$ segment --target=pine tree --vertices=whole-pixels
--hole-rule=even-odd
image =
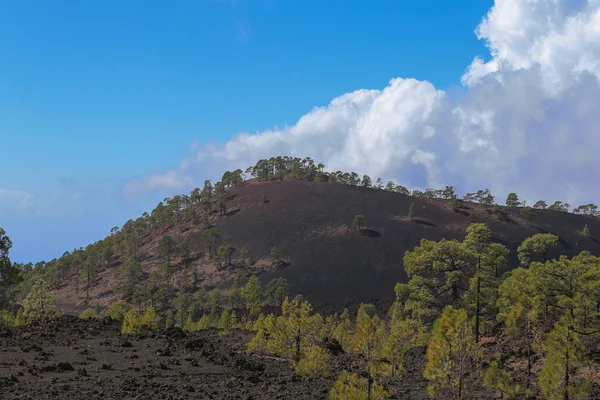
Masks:
[[[411,202],[409,208],[408,215],[408,219],[409,217],[412,222],[414,219],[414,214],[415,206],[414,202]]]
[[[506,202],[506,206],[509,207],[519,207],[521,204],[516,193],[510,193],[507,197]]]
[[[583,353],[583,347],[579,339],[579,335],[573,330],[570,319],[567,314],[560,322],[556,324],[545,343],[545,361],[539,375],[539,386],[542,393],[548,400],[569,400],[586,398],[592,383],[583,378],[580,373],[585,364],[585,359]]]
[[[577,331],[588,334],[593,333],[600,322],[600,311],[597,306],[598,293],[600,292],[600,258],[592,255],[588,251],[584,251],[570,260],[566,256],[562,256],[557,260],[552,260],[545,263],[531,263],[530,268],[539,280],[538,290],[546,310],[546,320],[552,320],[557,321],[562,316],[567,315],[571,318],[571,322]]]
[[[270,332],[273,339],[273,345],[272,349],[277,353],[291,358],[297,363],[303,356],[305,348],[319,340],[319,333],[322,322],[322,317],[318,314],[312,315],[312,307],[307,301],[301,302],[295,300],[291,300],[286,299],[282,305],[282,315],[276,319]]]
[[[439,315],[439,306],[456,303],[462,298],[463,294],[468,288],[469,277],[472,273],[475,262],[476,256],[472,249],[465,244],[454,240],[442,240],[438,242],[422,239],[420,245],[412,251],[406,251],[404,258],[404,268],[410,280],[407,284],[400,284],[396,286],[397,304],[401,305],[405,313],[412,313],[411,318],[426,323],[431,323],[433,318]]]
[[[265,333],[264,329],[259,329],[251,340],[247,343],[247,349],[248,353],[262,353],[266,351],[268,344]]]
[[[484,387],[486,387],[493,390],[499,394],[503,400],[515,400],[520,399],[520,386],[514,382],[513,377],[506,371],[500,368],[497,361],[492,361],[484,374],[483,381]]]
[[[343,312],[340,316],[339,322],[334,329],[332,336],[335,339],[340,343],[342,347],[345,352],[350,352],[352,349],[352,325],[349,314],[349,311],[346,307]]]
[[[233,309],[230,314],[229,327],[232,329],[234,329],[238,327],[238,323],[235,311]]]
[[[127,302],[123,300],[119,300],[111,305],[105,313],[105,318],[110,318],[117,321],[123,321],[125,315],[128,311],[132,309],[133,306]]]
[[[304,351],[302,357],[296,366],[297,373],[302,376],[325,376],[323,377],[329,376],[329,368],[328,366],[330,358],[330,354],[327,350],[315,345],[309,345]]]
[[[525,344],[525,349],[527,357],[527,370],[525,388],[527,396],[531,388],[532,370],[533,345],[537,334],[539,332],[536,328],[540,312],[539,308],[540,302],[539,280],[531,269],[517,268],[511,272],[501,285],[499,289],[499,297],[497,303],[499,311],[497,317],[497,321],[505,323],[506,327],[505,332],[507,336],[522,340]]]
[[[16,327],[23,326],[27,324],[27,320],[24,314],[24,309],[21,307],[19,308],[14,321],[14,326]]]
[[[0,310],[0,327],[11,327],[16,326],[15,323],[15,318],[11,312],[7,310]]]
[[[209,329],[211,325],[211,323],[210,318],[208,314],[204,314],[197,323],[196,325],[196,329],[198,330],[202,330]]]
[[[165,328],[168,329],[173,327],[174,325],[175,318],[174,313],[171,309],[167,313],[165,324]]]
[[[404,372],[404,360],[406,352],[415,346],[415,340],[419,331],[416,321],[406,319],[401,321],[392,321],[390,327],[389,333],[385,336],[381,345],[381,357],[386,360],[386,363],[381,365],[381,370],[383,375],[389,376],[393,377]]]
[[[192,305],[191,296],[185,290],[182,286],[179,291],[179,293],[176,299],[177,308],[176,312],[175,321],[175,326],[182,328],[184,325],[187,319],[190,314],[190,306]]]
[[[246,284],[242,289],[242,298],[244,299],[244,303],[246,307],[250,312],[250,316],[253,318],[257,316],[260,313],[262,296],[262,289],[259,281],[256,275],[252,275],[252,276]]]
[[[337,379],[329,394],[329,400],[385,400],[390,397],[390,393],[385,390],[382,386],[375,382],[370,384],[366,378],[362,378],[357,374],[343,370]],[[367,392],[367,389],[370,385],[370,396]]]
[[[318,314],[312,314],[312,308],[309,303],[296,300],[290,300],[286,298],[282,305],[282,313],[278,318],[270,314],[266,317],[261,314],[251,328],[257,331],[255,338],[249,348],[253,351],[269,352],[275,355],[292,359],[297,365],[305,355],[308,348],[317,344],[323,337],[323,318]]]
[[[536,234],[524,240],[517,250],[519,259],[522,266],[528,266],[534,256],[542,257],[544,263],[547,259],[547,254],[550,249],[558,245],[559,239],[556,235],[550,233],[546,234]]]
[[[219,329],[226,330],[230,329],[230,315],[229,310],[225,309],[224,308],[221,314],[218,326]]]
[[[469,290],[466,294],[464,299],[467,306],[471,311],[475,318],[475,323],[474,330],[476,343],[479,343],[479,336],[483,330],[481,326],[487,323],[491,326],[494,322],[496,312],[495,303],[500,282],[500,271],[507,267],[509,252],[504,246],[496,243],[491,243],[491,232],[485,224],[481,223],[476,223],[470,225],[467,229],[467,233],[463,244],[475,255],[475,267],[473,271],[473,277],[470,281]]]
[[[145,311],[141,319],[141,325],[150,329],[153,331],[157,331],[158,329],[158,316],[156,311],[154,307],[150,305]]]
[[[123,294],[126,299],[131,300],[135,292],[136,287],[139,282],[139,278],[141,271],[139,264],[135,257],[130,257],[125,261],[121,267],[120,273],[120,277],[122,282],[123,288]]]
[[[284,278],[273,278],[266,286],[264,292],[264,299],[266,304],[273,306],[280,307],[285,299],[288,295],[288,284]]]
[[[381,370],[381,350],[385,335],[385,329],[382,330],[382,322],[374,312],[372,305],[361,304],[357,316],[355,332],[353,338],[353,352],[361,355],[367,375],[367,397],[370,398],[373,389],[372,385],[375,376],[379,374]]]
[[[79,316],[80,319],[97,319],[101,318],[99,316],[94,309],[90,308],[88,308],[84,310]]]
[[[24,310],[23,315],[29,322],[36,319],[50,318],[59,315],[56,309],[55,296],[48,284],[43,279],[39,279],[33,286],[30,292],[23,302]]]
[[[583,229],[583,234],[585,237],[589,237],[590,235],[590,230],[587,224],[586,223]]]
[[[353,219],[353,223],[352,223],[357,229],[359,231],[361,230],[365,223],[365,220],[363,215],[355,215]]]
[[[141,333],[142,324],[141,323],[141,319],[138,313],[134,309],[130,309],[124,316],[122,326],[121,333],[131,335],[137,335]]]
[[[191,315],[189,315],[181,327],[183,331],[191,332],[196,330],[196,326],[194,323]]]
[[[473,332],[469,325],[467,313],[463,310],[457,310],[448,305],[444,310],[441,317],[435,322],[432,333],[431,340],[427,349],[427,363],[423,376],[431,382],[428,388],[429,394],[433,396],[443,391],[447,391],[452,394],[452,399],[461,400],[466,398],[467,388],[465,384],[465,376],[476,364],[479,357],[479,350],[474,340]]]

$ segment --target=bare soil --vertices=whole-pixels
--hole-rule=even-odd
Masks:
[[[353,370],[357,364],[354,356],[338,353],[332,356],[330,377],[312,378],[297,376],[288,360],[248,355],[245,350],[247,342],[252,336],[251,332],[232,330],[225,337],[214,330],[186,333],[178,329],[172,329],[158,334],[148,333],[139,337],[122,336],[119,332],[120,323],[104,320],[81,320],[71,317],[63,317],[57,321],[31,327],[0,330],[0,399],[262,399],[326,399],[337,375],[344,368]],[[395,399],[425,399],[425,382],[422,377],[423,363],[423,349],[416,349],[407,356],[405,376],[385,382]],[[477,399],[491,398],[480,392]]]
[[[334,341],[323,343],[332,352],[329,377],[310,378],[298,376],[288,361],[275,358],[248,355],[245,350],[253,332],[233,330],[224,335],[215,330],[187,333],[175,328],[159,333],[146,332],[138,337],[120,335],[120,324],[110,320],[82,320],[67,316],[57,320],[24,328],[0,329],[0,399],[241,399],[248,400],[266,399],[326,399],[337,375],[344,369],[362,374],[356,355],[343,354]],[[426,392],[427,383],[422,376],[425,362],[425,348],[411,349],[405,359],[405,372],[401,376],[381,381],[392,395],[390,399],[428,399]],[[525,375],[525,357],[511,350],[514,344],[504,344],[496,338],[483,338],[481,344],[487,356],[502,354],[502,358],[514,368],[513,373],[522,386]],[[499,398],[481,386],[481,379],[474,373],[466,377],[469,399],[491,400]],[[589,373],[594,383],[589,399],[600,399],[600,360],[596,359],[590,366]],[[543,361],[538,356],[534,360],[534,371],[539,370]],[[598,349],[600,345],[596,341],[586,344],[587,348]],[[435,399],[450,399],[449,395],[441,394]]]

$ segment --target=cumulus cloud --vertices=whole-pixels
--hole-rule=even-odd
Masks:
[[[493,59],[486,63],[477,57],[463,78],[463,83],[471,85],[477,82],[483,77],[501,71],[512,71],[540,67],[544,85],[548,91],[553,92],[566,88],[573,80],[575,74],[587,72],[600,76],[600,0],[497,0],[492,8],[477,29],[476,34],[478,38],[486,41]],[[500,73],[496,78],[503,78]]]
[[[350,170],[396,181],[410,187],[454,185],[463,192],[488,187],[500,198],[512,190],[529,199],[563,200],[572,203],[597,201],[600,191],[596,186],[595,172],[600,168],[600,138],[597,128],[600,124],[600,0],[497,0],[475,31],[478,38],[486,42],[492,56],[488,62],[476,57],[461,79],[467,92],[456,101],[428,82],[401,78],[392,79],[383,90],[359,90],[339,96],[324,107],[317,107],[300,118],[294,125],[253,134],[239,134],[223,144],[195,145],[195,155],[182,161],[177,169],[130,182],[124,190],[131,194],[161,188],[178,189],[193,185],[192,176],[219,177],[214,175],[226,169],[243,168],[261,158],[277,155],[308,156],[326,165],[329,170]]]

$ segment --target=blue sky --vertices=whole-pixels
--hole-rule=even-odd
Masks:
[[[152,208],[168,191],[124,199],[121,190],[129,179],[174,167],[190,153],[190,143],[223,142],[239,132],[255,132],[292,123],[316,106],[326,105],[336,96],[362,88],[383,89],[393,77],[410,77],[431,82],[436,88],[452,91],[460,86],[460,78],[474,56],[490,54],[473,32],[494,2],[485,0],[443,1],[343,1],[223,0],[154,2],[150,1],[80,1],[0,1],[0,158],[2,165],[0,188],[14,202],[0,202],[0,224],[14,241],[12,260],[21,262],[46,260],[105,236],[111,228]],[[206,177],[200,172],[196,178],[198,185]]]

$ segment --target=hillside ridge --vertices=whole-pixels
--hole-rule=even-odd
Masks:
[[[517,209],[505,208],[508,218],[504,221],[480,204],[466,203],[455,212],[448,200],[416,198],[381,190],[335,184],[285,180],[264,182],[253,181],[229,190],[228,212],[223,216],[215,216],[210,226],[218,228],[221,238],[229,237],[235,256],[243,248],[248,249],[248,257],[254,261],[243,273],[221,270],[202,258],[207,250],[202,235],[206,230],[198,224],[190,223],[181,233],[176,225],[144,241],[139,255],[145,275],[162,264],[157,249],[160,238],[170,234],[178,244],[188,236],[192,261],[199,274],[206,274],[205,288],[229,287],[236,275],[246,279],[252,273],[258,274],[263,284],[274,278],[286,278],[293,294],[301,293],[313,302],[347,302],[360,298],[392,298],[395,283],[407,281],[402,264],[404,253],[418,245],[422,238],[433,240],[464,238],[466,226],[474,222],[485,222],[493,232],[492,240],[504,244],[511,250],[510,265],[517,266],[516,249],[523,240],[536,233],[555,233],[560,239],[560,246],[550,252],[550,258],[563,254],[571,256],[585,249],[600,255],[600,244],[592,237],[584,237],[580,231],[586,223],[593,232],[600,231],[600,223],[593,218],[556,211],[538,210],[531,221],[521,215]],[[112,289],[121,261],[114,261],[110,266],[101,270],[92,287],[92,303],[105,297],[107,292],[120,293]],[[267,256],[274,246],[285,261],[285,268],[271,268]],[[57,290],[58,297],[65,305],[74,300],[64,282]],[[363,214],[366,226],[360,232],[352,226],[353,216]],[[415,202],[415,214],[413,222],[406,216],[411,202]]]
[[[256,274],[264,285],[273,279],[286,279],[291,294],[302,294],[313,303],[355,302],[361,299],[392,299],[394,284],[408,280],[403,265],[404,254],[418,246],[421,240],[463,239],[470,223],[483,222],[492,230],[492,240],[506,246],[510,251],[509,266],[519,266],[516,249],[524,239],[538,233],[552,233],[558,236],[560,245],[549,252],[549,257],[572,256],[585,249],[600,255],[600,242],[593,236],[600,228],[596,205],[583,205],[574,210],[577,214],[566,212],[571,206],[560,201],[548,206],[541,200],[534,207],[524,207],[513,192],[507,198],[508,207],[495,205],[495,200],[488,189],[466,194],[460,201],[451,185],[439,190],[411,191],[390,181],[384,186],[380,179],[374,184],[366,174],[361,180],[356,173],[324,172],[324,165],[315,163],[309,158],[275,157],[258,163],[246,170],[227,171],[214,187],[210,181],[186,195],[177,195],[160,202],[154,210],[111,230],[111,235],[102,240],[50,262],[24,268],[25,279],[20,288],[25,295],[35,280],[41,276],[55,288],[58,303],[65,311],[74,313],[89,305],[105,306],[123,297],[159,298],[163,301],[174,297],[180,287],[227,290]],[[356,215],[364,217],[364,226],[352,226]],[[256,178],[245,179],[248,174]]]

